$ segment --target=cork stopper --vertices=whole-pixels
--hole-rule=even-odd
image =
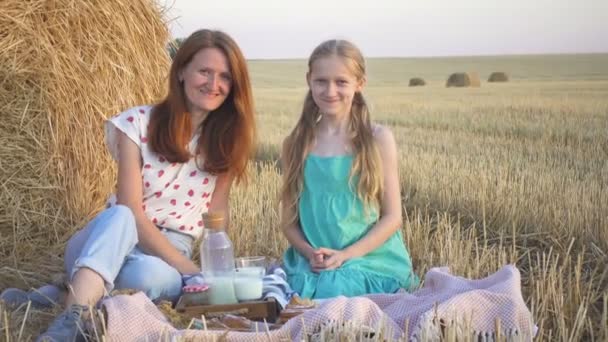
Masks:
[[[207,229],[217,230],[226,228],[224,226],[224,212],[220,211],[216,211],[212,212],[203,213],[202,218],[204,223],[204,227]]]

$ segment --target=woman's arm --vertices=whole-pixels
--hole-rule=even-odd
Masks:
[[[230,216],[229,207],[229,196],[232,183],[234,179],[234,175],[230,173],[223,173],[225,174],[218,175],[213,193],[208,210],[211,212],[214,211],[222,211],[225,216],[225,229],[227,230],[229,226],[229,220]]]
[[[333,269],[341,266],[342,263],[349,259],[363,256],[379,247],[398,230],[402,223],[401,203],[396,144],[392,132],[387,127],[379,126],[375,135],[378,146],[382,162],[384,179],[382,199],[382,204],[380,210],[380,218],[365,236],[355,243],[341,251],[337,251],[321,248],[320,251],[327,257],[324,263],[325,269]]]
[[[200,272],[200,268],[196,266],[193,262],[178,251],[151,221],[146,215],[142,207],[143,199],[143,195],[141,169],[142,165],[140,148],[130,139],[124,133],[120,132],[118,146],[119,151],[118,168],[118,180],[117,203],[122,204],[130,208],[133,213],[136,222],[139,242],[138,245],[144,252],[159,257],[183,274],[196,273]]]

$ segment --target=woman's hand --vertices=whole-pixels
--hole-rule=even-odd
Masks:
[[[311,261],[311,267],[313,271],[317,273],[321,271],[328,270],[332,270],[341,267],[343,263],[350,259],[350,257],[346,251],[342,250],[337,250],[326,248],[320,248],[315,250],[313,254],[315,258],[315,262],[314,265]]]

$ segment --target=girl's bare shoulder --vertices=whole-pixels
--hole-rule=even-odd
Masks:
[[[390,128],[384,125],[377,123],[371,123],[372,133],[374,138],[378,144],[382,146],[389,145],[395,145],[395,140],[393,134]]]

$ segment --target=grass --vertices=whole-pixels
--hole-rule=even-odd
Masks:
[[[527,56],[417,59],[378,59],[369,61],[369,86],[365,94],[371,105],[374,119],[391,127],[398,143],[404,219],[403,233],[417,273],[421,276],[431,267],[448,266],[456,274],[468,277],[484,277],[506,263],[515,263],[522,273],[522,291],[539,329],[537,341],[608,340],[608,190],[608,55],[581,55],[577,56]],[[232,238],[238,255],[263,254],[279,258],[286,247],[286,241],[279,230],[276,196],[281,181],[277,164],[280,142],[296,122],[305,91],[305,61],[254,61],[250,62],[258,115],[260,143],[249,186],[235,188],[232,194]],[[8,340],[30,340],[52,316],[52,312],[32,312],[0,310],[0,333]],[[6,277],[3,284],[25,284],[33,287],[48,280],[59,267],[37,272],[37,265],[16,263],[2,267],[0,273]],[[451,71],[479,71],[483,87],[476,89],[445,89],[443,85]],[[506,71],[513,81],[505,84],[489,84],[484,81],[491,71]],[[423,77],[430,85],[416,88],[406,87],[410,77]],[[59,266],[61,246],[47,253],[46,258]]]

